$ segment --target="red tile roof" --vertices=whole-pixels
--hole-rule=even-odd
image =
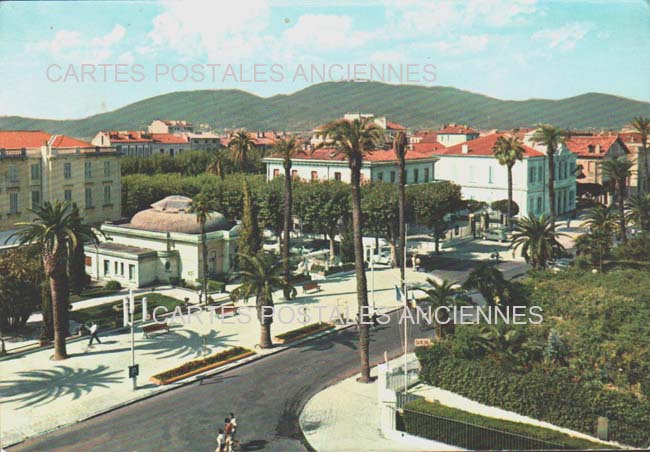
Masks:
[[[448,124],[436,133],[441,134],[478,134],[479,132],[467,126],[463,125],[452,124]]]
[[[430,154],[446,149],[444,145],[436,141],[425,141],[427,138],[423,138],[421,142],[413,144],[413,149],[415,152],[426,153]]]
[[[345,161],[346,159],[345,155],[337,152],[335,148],[322,148],[312,151],[304,151],[297,154],[294,158],[296,160],[310,160],[333,161]],[[373,162],[390,162],[397,161],[394,150],[393,149],[385,150],[376,150],[364,156],[364,161]],[[432,155],[412,150],[409,150],[406,155],[406,160],[414,160],[432,158]],[[278,158],[278,155],[273,155],[268,158]]]
[[[109,138],[111,142],[126,143],[133,143],[152,142],[153,140],[151,134],[147,132],[139,131],[108,131]]]
[[[580,157],[601,158],[605,155],[614,144],[615,142],[619,141],[620,145],[624,148],[626,152],[629,152],[627,148],[619,138],[617,135],[596,135],[594,136],[574,136],[565,140],[566,145],[570,151],[576,154]]]
[[[86,147],[90,148],[95,146],[87,142],[63,135],[52,135],[43,131],[0,131],[0,148],[8,149],[39,148],[52,140],[50,144],[52,148],[67,148]]]
[[[493,156],[493,148],[496,142],[499,137],[506,134],[494,133],[461,143],[446,148],[444,147],[430,151],[431,155],[438,155],[445,156],[449,155],[474,156]],[[546,155],[530,147],[522,144],[524,151],[524,157],[538,157]],[[467,145],[468,149],[468,153],[463,153],[463,145]]]
[[[386,125],[387,129],[394,130],[407,130],[407,127],[403,126],[399,124],[388,121],[386,121]]]
[[[171,134],[157,133],[153,133],[155,134],[151,134],[154,143],[173,144],[187,144],[188,142],[187,138],[183,136]]]

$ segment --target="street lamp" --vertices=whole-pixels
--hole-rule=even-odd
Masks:
[[[123,304],[123,310],[124,314],[123,318],[124,322],[129,324],[131,335],[131,364],[128,368],[129,377],[132,381],[134,392],[137,388],[137,377],[139,373],[139,367],[135,362],[135,344],[134,335],[135,313],[135,299],[132,288],[129,291],[129,297],[124,299]],[[143,300],[143,320],[145,317],[146,301]]]

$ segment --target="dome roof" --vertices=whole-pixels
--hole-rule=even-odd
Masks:
[[[189,213],[192,200],[187,197],[175,195],[167,197],[151,205],[151,208],[139,212],[132,217],[131,222],[126,226],[136,229],[159,232],[174,232],[192,234],[201,234],[201,227],[194,213]],[[229,229],[229,223],[223,214],[212,211],[206,221],[205,232],[211,232]]]

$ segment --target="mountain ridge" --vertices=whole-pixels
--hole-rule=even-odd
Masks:
[[[484,129],[532,126],[540,122],[549,123],[565,128],[619,128],[627,124],[636,116],[650,116],[650,103],[604,93],[585,93],[557,100],[545,99],[505,100],[447,86],[392,85],[376,82],[326,82],[309,86],[290,94],[280,94],[264,97],[238,89],[191,90],[167,93],[140,100],[111,111],[76,119],[63,120],[14,116],[0,116],[0,129],[39,129],[54,133],[90,138],[99,130],[143,129],[155,118],[188,120],[196,124],[208,124],[211,128],[219,130],[243,127],[253,130],[307,130],[352,111],[359,111],[387,117],[392,121],[408,126],[411,130],[433,128],[445,123],[461,123]]]

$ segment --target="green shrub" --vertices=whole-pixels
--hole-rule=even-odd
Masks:
[[[422,367],[420,377],[424,382],[459,394],[484,404],[501,408],[595,436],[598,415],[609,418],[610,439],[638,447],[647,447],[650,443],[650,432],[647,428],[650,423],[650,402],[640,400],[630,393],[609,390],[599,386],[584,385],[574,380],[568,368],[535,366],[528,373],[518,373],[505,370],[492,359],[469,360],[452,356],[447,345],[435,345],[429,348],[420,348],[416,351]]]
[[[207,366],[251,352],[250,350],[239,346],[237,346],[204,358],[192,360],[172,369],[157,374],[152,377],[164,381],[202,368]]]
[[[122,288],[122,286],[120,282],[113,280],[107,282],[104,288],[107,290],[115,290],[115,291],[123,289]]]
[[[281,339],[285,341],[289,341],[295,338],[297,338],[334,328],[334,325],[324,322],[319,322],[310,324],[297,329],[286,332],[275,336],[277,339]]]
[[[225,283],[219,281],[209,280],[207,286],[208,293],[209,292],[218,292],[220,293],[224,291],[225,287]]]

